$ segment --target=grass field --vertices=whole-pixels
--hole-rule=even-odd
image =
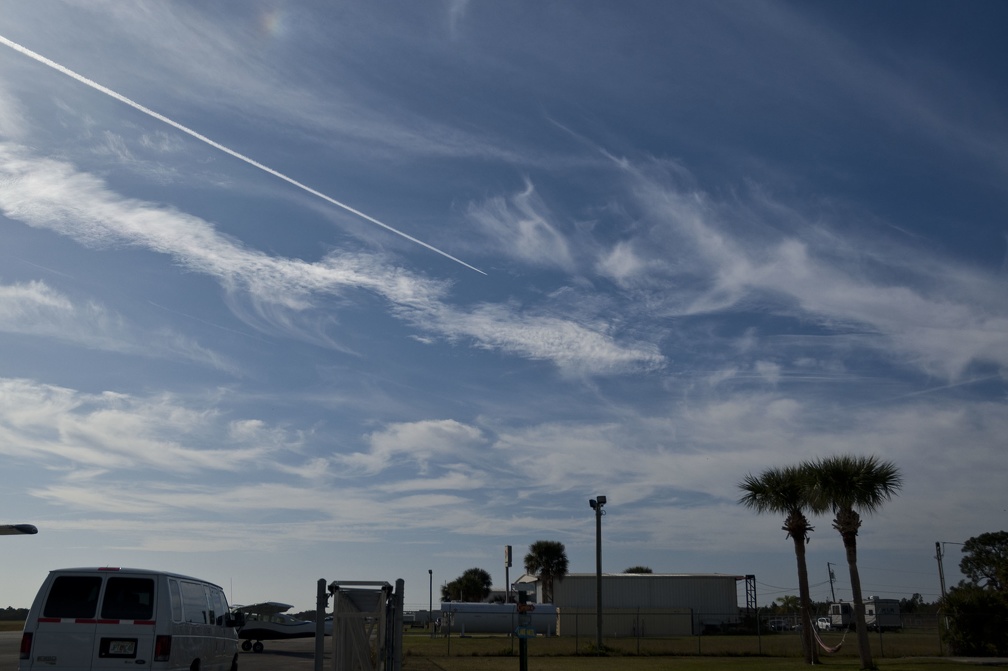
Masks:
[[[582,639],[581,654],[577,654],[573,638],[538,638],[529,641],[529,671],[786,671],[808,668],[802,657],[800,640],[796,634],[780,634],[761,637],[729,636],[686,637],[642,640],[639,655],[636,639],[606,639],[604,645],[611,651],[606,657],[589,654],[590,642]],[[518,645],[508,638],[494,636],[436,639],[421,635],[406,635],[404,639],[404,671],[514,671],[518,664]],[[880,641],[877,633],[872,641],[875,660],[882,671],[945,671],[973,669],[977,666],[941,657],[937,632],[928,630],[885,634]],[[854,671],[860,668],[854,635],[849,634],[838,654],[821,654],[821,665],[829,669]],[[826,642],[835,645],[841,635],[835,634]]]
[[[591,640],[554,637],[528,640],[529,671],[788,671],[808,668],[801,657],[801,643],[796,633],[761,636],[714,636],[641,639],[638,653],[638,639],[606,639],[607,656],[591,655]],[[515,671],[519,665],[517,640],[502,636],[474,636],[431,639],[428,634],[411,632],[404,636],[404,671]],[[937,634],[934,630],[910,630],[899,633],[874,634],[871,639],[876,662],[882,671],[963,671],[977,666],[942,657]],[[821,654],[822,667],[839,671],[857,671],[860,666],[853,633],[848,635],[838,654]],[[0,631],[21,631],[22,622],[0,621]],[[835,645],[840,639],[840,634],[832,634],[826,642]]]
[[[725,635],[654,638],[613,638],[603,640],[610,657],[712,656],[721,657],[802,657],[801,642],[797,632],[759,636]],[[475,636],[432,639],[422,634],[404,636],[404,647],[408,654],[429,657],[466,657],[509,656],[517,653],[518,645],[514,639],[502,636]],[[874,656],[878,658],[933,657],[942,655],[937,630],[907,630],[899,633],[874,634],[869,638]],[[534,638],[528,642],[529,657],[594,656],[594,639],[566,637]],[[855,634],[824,633],[822,637],[828,646],[844,642],[839,652],[832,654],[821,652],[824,663],[830,660],[857,659]]]
[[[529,671],[796,671],[809,668],[802,660],[793,658],[759,657],[652,657],[648,658],[628,657],[611,658],[601,657],[529,657]],[[475,658],[454,657],[448,658],[424,658],[408,657],[404,660],[403,671],[515,671],[520,663],[515,657]],[[895,660],[876,660],[881,671],[963,671],[978,668],[974,665],[943,659],[929,659],[914,658]],[[838,671],[857,671],[861,665],[855,658],[822,664],[822,668]]]

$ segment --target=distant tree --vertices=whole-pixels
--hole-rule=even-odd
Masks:
[[[1005,592],[988,589],[963,580],[958,586],[952,588],[942,600],[942,612],[948,619],[948,627],[944,634],[944,638],[953,654],[967,656],[1008,656],[1008,596]]]
[[[801,631],[806,664],[818,664],[818,654],[810,624],[811,620],[810,594],[806,558],[806,545],[813,528],[804,512],[810,508],[809,495],[809,473],[805,467],[792,466],[784,468],[771,468],[756,476],[748,474],[738,486],[745,492],[738,502],[758,513],[772,513],[786,516],[782,530],[787,532],[786,537],[792,540],[796,559],[799,587],[799,610],[803,625]]]
[[[451,601],[481,602],[491,593],[492,579],[488,572],[479,568],[469,568],[463,574],[454,580],[442,586],[441,590],[442,600]]]
[[[921,609],[924,604],[923,598],[920,593],[914,593],[910,599],[904,598],[900,600],[900,610],[902,613],[911,614]]]
[[[864,603],[857,564],[857,536],[861,523],[861,513],[872,514],[901,489],[902,479],[899,469],[890,462],[871,457],[842,455],[824,458],[806,465],[812,479],[810,498],[814,511],[822,513],[831,511],[834,515],[833,526],[842,537],[848,563],[857,631],[858,648],[862,669],[874,669],[865,618]]]
[[[558,541],[538,540],[530,545],[529,550],[524,559],[524,566],[527,573],[538,576],[543,586],[543,600],[547,603],[553,603],[553,591],[554,581],[561,581],[568,574],[568,561],[564,544]]]
[[[982,533],[967,540],[962,549],[964,556],[960,562],[960,570],[971,582],[979,587],[1000,591],[1008,589],[1008,531]]]
[[[652,568],[645,566],[633,566],[624,570],[623,573],[628,574],[653,574]]]
[[[23,621],[27,619],[28,613],[28,608],[16,608],[9,606],[2,610],[0,610],[0,620],[9,621]]]
[[[967,540],[963,547],[964,556],[960,563],[960,571],[970,579],[952,588],[941,601],[941,609],[949,624],[944,636],[954,654],[965,655],[1008,655],[1008,531],[984,533]]]

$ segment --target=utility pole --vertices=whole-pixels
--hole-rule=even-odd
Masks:
[[[314,657],[314,671],[322,671],[324,664],[324,635],[325,615],[328,602],[327,583],[326,579],[320,578],[317,582],[316,617],[316,623]],[[338,635],[335,629],[332,634],[334,637]]]
[[[829,581],[830,581],[831,595],[832,603],[836,603],[836,599],[834,589],[834,585],[835,575],[832,568],[832,564],[829,562],[827,562]]]
[[[963,546],[966,543],[952,542],[944,542],[938,541],[935,543],[936,549],[936,558],[938,562],[938,567],[942,597],[946,597],[946,586],[943,565],[943,549],[945,544],[951,544]]]
[[[607,502],[607,497],[600,495],[589,501],[591,508],[595,511],[596,525],[596,578],[597,640],[597,655],[602,655],[602,576],[601,541],[601,518],[604,514],[603,507]]]
[[[939,542],[935,542],[936,552],[936,557],[938,564],[938,568],[942,598],[944,599],[946,595],[946,586],[943,568],[943,554],[940,540]]]

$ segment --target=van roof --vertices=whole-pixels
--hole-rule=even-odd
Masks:
[[[220,588],[220,586],[216,584],[206,580],[185,575],[162,570],[124,567],[103,566],[105,567],[82,567],[57,569],[50,571],[51,574],[96,573],[116,573],[150,575],[165,575],[170,577],[204,583]]]

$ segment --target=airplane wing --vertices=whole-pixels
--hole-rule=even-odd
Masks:
[[[11,525],[0,525],[0,535],[7,535],[36,534],[38,531],[34,525],[28,524],[15,524]]]
[[[234,606],[232,610],[267,616],[285,612],[294,606],[278,602],[263,602],[250,605]]]

